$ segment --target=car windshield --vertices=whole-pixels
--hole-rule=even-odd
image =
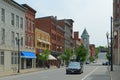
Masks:
[[[80,63],[78,62],[70,62],[68,66],[68,68],[79,68],[80,67]]]

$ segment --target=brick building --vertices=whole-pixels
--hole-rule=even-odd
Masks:
[[[59,26],[60,24],[63,28],[64,26],[64,32],[65,30],[64,36],[65,44],[64,45],[65,49],[68,48],[70,48],[72,51],[73,47],[73,22],[75,22],[71,19],[61,19],[63,20],[58,20]]]
[[[83,44],[82,38],[81,40],[79,37],[79,32],[74,32],[73,45],[74,48],[76,48],[82,44]]]
[[[20,53],[24,55],[26,55],[28,56],[27,54],[29,53],[29,56],[30,57],[27,57],[23,56],[21,59],[21,64],[23,69],[28,68],[35,68],[36,66],[36,55],[35,57],[31,57],[30,55],[35,55],[35,51],[34,53],[35,49],[34,51],[35,45],[34,41],[35,42],[34,38],[35,40],[35,30],[34,32],[35,28],[34,24],[35,20],[35,15],[36,11],[32,8],[26,4],[22,4],[22,7],[23,5],[26,9],[25,16],[25,33],[24,31],[25,35],[24,34],[25,42],[25,49],[21,51],[24,51]]]
[[[64,28],[62,26],[58,25],[58,22],[57,17],[50,16],[46,16],[48,17],[37,18],[35,22],[35,24],[36,28],[40,29],[50,34],[50,46],[51,54],[56,57],[60,55],[62,52],[63,54],[64,48]]]
[[[94,44],[90,44],[89,46],[90,50],[90,57],[96,58],[95,57],[95,45]]]

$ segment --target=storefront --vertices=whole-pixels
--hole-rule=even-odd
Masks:
[[[35,68],[36,68],[36,56],[34,52],[32,52],[22,51],[21,54],[21,69]]]

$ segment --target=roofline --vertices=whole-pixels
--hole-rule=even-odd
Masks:
[[[23,7],[28,8],[34,12],[35,14],[36,12],[37,11],[33,9],[33,8],[26,4],[22,4]]]
[[[3,1],[7,2],[7,3],[17,7],[19,9],[25,12],[26,10],[27,9],[23,6],[19,4],[13,0],[3,0]]]

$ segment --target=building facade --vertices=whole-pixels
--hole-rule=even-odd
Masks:
[[[50,49],[50,37],[49,33],[48,33],[37,28],[35,28],[35,52],[37,57],[36,66],[39,67],[43,64],[39,64],[41,63],[39,59],[38,59],[40,54],[42,53],[44,49]]]
[[[113,64],[120,64],[120,5],[119,7],[120,3],[120,0],[113,0],[113,15],[112,22],[110,22],[114,24],[112,24],[113,26]],[[114,35],[115,31],[117,33],[118,34]]]
[[[58,21],[60,25],[64,27],[64,31],[65,31],[64,35],[65,45],[64,45],[66,50],[66,48],[70,48],[72,51],[73,47],[73,22],[75,22],[71,19],[62,19],[64,20],[60,20]]]
[[[39,18],[36,19],[36,24],[35,22],[36,27],[50,34],[50,50],[52,55],[56,57],[58,57],[64,50],[64,31],[63,27],[59,26],[58,23],[57,17],[49,16],[45,17]]]
[[[79,37],[79,32],[74,32],[74,36],[73,43],[73,47],[76,48],[80,46],[82,44],[83,44],[82,38],[81,40]]]
[[[90,44],[89,49],[90,47],[90,57],[93,57],[95,60],[95,45],[94,44]]]
[[[26,9],[25,16],[25,31],[24,29],[25,33],[24,31],[25,35],[24,34],[25,43],[24,50],[22,50],[21,54],[23,54],[23,58],[22,56],[21,59],[21,67],[22,69],[31,68],[35,68],[36,66],[36,57],[34,56],[35,57],[32,56],[31,58],[30,54],[33,55],[31,54],[35,55],[35,42],[34,44],[35,40],[34,41],[35,37],[35,25],[34,27],[35,19],[35,15],[36,11],[32,8],[26,4],[22,4],[22,7],[23,5]],[[25,55],[26,55],[29,54],[29,57],[24,56]]]
[[[24,23],[25,17],[24,19],[25,13],[25,8],[18,4],[12,0],[0,0],[0,14],[1,12],[0,17],[0,71],[6,71],[10,70],[9,71],[13,69],[14,68],[18,69],[18,47],[20,50],[24,49],[24,39],[22,35],[24,35]]]

